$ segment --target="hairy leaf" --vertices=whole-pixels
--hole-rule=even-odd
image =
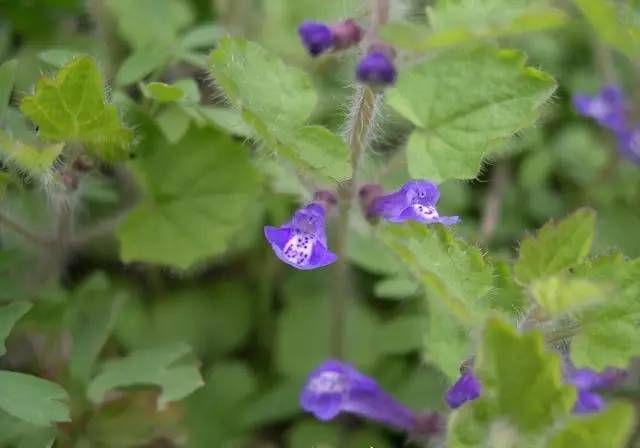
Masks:
[[[278,58],[255,43],[237,39],[223,39],[211,56],[210,67],[215,80],[235,107],[239,109],[244,120],[254,130],[254,134],[264,140],[266,147],[287,158],[303,169],[337,181],[345,180],[351,177],[348,148],[342,139],[325,128],[318,126],[304,126],[311,114],[317,102],[317,95],[311,85],[309,77],[299,69],[288,67]]]
[[[556,420],[568,415],[575,399],[574,387],[563,384],[560,359],[554,354],[545,351],[542,334],[536,332],[520,334],[509,325],[500,320],[490,319],[483,333],[481,344],[474,368],[483,386],[481,398],[465,405],[453,414],[449,427],[448,446],[452,448],[468,448],[480,446],[528,446],[527,441],[543,436]]]
[[[424,178],[439,182],[449,179],[470,179],[475,177],[480,169],[482,157],[489,152],[499,149],[505,139],[537,120],[540,106],[549,99],[556,85],[552,78],[542,72],[526,66],[524,56],[517,51],[482,48],[447,53],[414,66],[401,72],[397,85],[389,91],[388,98],[390,106],[416,126],[407,143],[407,157],[410,175],[415,178]]]
[[[192,130],[176,144],[156,148],[156,152],[139,160],[136,167],[146,192],[145,199],[127,218],[118,231],[122,259],[127,262],[134,261],[143,261],[174,266],[184,269],[203,259],[223,252],[236,232],[243,227],[245,216],[249,209],[258,199],[258,176],[250,164],[246,148],[227,137],[209,129]]]
[[[573,417],[552,437],[548,445],[549,448],[573,448],[577,447],[584,448],[623,448],[631,430],[634,421],[633,414],[633,409],[629,404],[615,403],[599,413],[587,416]]]
[[[583,261],[589,253],[595,230],[595,213],[588,209],[581,209],[558,223],[549,222],[542,227],[535,237],[529,237],[523,240],[520,247],[519,257],[515,266],[515,273],[518,281],[527,284],[544,277],[560,273],[566,269]]]
[[[18,171],[33,177],[41,176],[49,173],[61,154],[64,147],[64,143],[36,145],[37,143],[30,144],[18,141],[13,139],[0,129],[0,158],[9,166],[14,168]]]
[[[103,80],[94,60],[89,57],[80,57],[73,60],[62,68],[53,79],[43,77],[37,83],[34,94],[23,99],[21,105],[22,112],[38,125],[40,137],[59,141],[86,144],[88,150],[107,160],[117,160],[126,156],[128,147],[133,137],[132,131],[122,125],[115,106],[105,103]]]

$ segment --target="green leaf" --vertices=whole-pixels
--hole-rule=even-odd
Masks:
[[[64,49],[51,49],[39,53],[38,56],[39,59],[57,68],[61,68],[75,58],[81,56],[80,52]]]
[[[462,325],[445,305],[437,300],[429,300],[428,326],[425,333],[423,358],[428,362],[436,366],[453,382],[459,377],[461,363],[469,358],[471,351],[471,339],[469,329]]]
[[[176,42],[178,33],[192,22],[194,18],[193,14],[186,2],[182,0],[137,0],[133,2],[126,0],[106,0],[106,5],[116,18],[119,31],[124,39],[137,49],[153,45],[159,47],[169,47]]]
[[[188,114],[181,108],[176,105],[170,105],[163,110],[155,117],[155,121],[169,143],[175,144],[181,140],[189,130],[191,120]]]
[[[483,333],[481,344],[474,369],[483,385],[482,397],[464,406],[454,413],[449,425],[448,446],[452,448],[485,446],[502,447],[531,446],[526,441],[541,436],[560,418],[568,415],[575,399],[575,389],[563,383],[560,360],[557,355],[545,351],[542,334],[537,332],[520,334],[508,324],[496,319],[490,319]]]
[[[215,23],[205,23],[197,26],[191,29],[182,36],[180,40],[180,44],[181,48],[188,50],[203,48],[210,48],[214,46],[217,41],[225,35],[227,31],[219,25]]]
[[[400,354],[422,350],[424,343],[424,336],[427,325],[427,321],[425,317],[421,316],[401,316],[379,325],[376,335],[376,345],[381,355],[390,354]]]
[[[428,13],[431,29],[423,25],[404,22],[392,23],[382,28],[381,33],[384,40],[398,48],[413,51],[427,51],[478,42],[483,39],[493,39],[554,28],[566,24],[567,16],[562,10],[551,7],[541,2],[493,0],[478,2],[474,0],[450,1],[438,1],[434,7],[428,9]]]
[[[0,408],[15,417],[35,425],[44,426],[58,422],[65,422],[70,420],[68,406],[65,402],[68,398],[67,394],[58,384],[33,376],[11,371],[0,371]]]
[[[479,173],[482,157],[487,153],[499,149],[505,139],[536,121],[540,106],[549,99],[556,86],[552,78],[538,70],[525,66],[524,56],[517,51],[481,48],[472,50],[449,52],[402,71],[397,84],[388,94],[388,101],[391,107],[417,127],[407,142],[407,157],[410,175],[415,178],[426,178],[438,182],[450,179],[472,179]]]
[[[451,232],[443,226],[427,226],[423,224],[411,223],[402,225],[394,224],[385,225],[379,230],[381,238],[421,283],[425,286],[430,298],[441,301],[457,319],[468,325],[482,322],[490,303],[488,297],[493,285],[493,271],[491,266],[487,264],[478,248],[470,246],[453,236]]]
[[[640,53],[640,34],[638,34],[638,27],[633,28],[631,24],[622,22],[625,18],[622,14],[620,6],[615,2],[608,0],[574,0],[574,2],[598,33],[600,38],[613,47],[622,52],[635,61]]]
[[[550,222],[541,228],[535,238],[529,237],[523,240],[520,247],[519,257],[515,266],[516,279],[522,283],[527,284],[544,277],[560,273],[566,269],[583,261],[588,254],[590,250],[595,230],[595,213],[588,209],[581,209],[558,223]]]
[[[317,102],[317,93],[313,90],[309,77],[299,69],[286,66],[281,60],[258,45],[244,40],[227,38],[221,41],[217,49],[211,54],[210,67],[215,80],[225,93],[233,105],[239,110],[244,120],[254,131],[254,135],[262,138],[268,148],[287,158],[303,169],[337,181],[342,181],[351,177],[351,169],[349,163],[349,151],[342,139],[328,130],[319,126],[303,126],[310,116]]]
[[[143,79],[152,73],[157,71],[164,67],[170,60],[172,56],[169,49],[165,47],[156,46],[152,46],[139,49],[130,54],[124,61],[116,73],[115,82],[117,86],[125,86],[134,83]]]
[[[307,297],[301,296],[287,304],[279,316],[278,321],[275,348],[275,356],[278,371],[294,377],[302,377],[324,360],[330,351],[330,318],[329,297],[315,295],[308,295]],[[345,340],[345,358],[361,368],[372,366],[378,354],[374,336],[378,327],[377,319],[369,310],[353,302],[347,311],[349,318]],[[305,334],[304,338],[300,338],[300,334]]]
[[[161,82],[152,82],[143,86],[143,92],[147,97],[159,102],[174,102],[183,99],[184,93],[179,86],[166,84]]]
[[[211,54],[210,67],[216,83],[220,85],[229,99],[239,108],[248,110],[257,118],[272,128],[294,130],[304,124],[311,114],[317,101],[317,95],[312,86],[309,77],[301,70],[287,66],[276,56],[255,43],[239,39],[224,38],[219,44],[215,51]]]
[[[219,129],[223,130],[233,135],[242,137],[251,138],[254,136],[254,132],[244,121],[238,112],[232,109],[210,106],[200,106],[195,111],[208,123],[213,125]]]
[[[6,351],[5,341],[9,335],[11,330],[18,320],[26,314],[31,309],[32,304],[28,302],[16,302],[6,305],[0,308],[0,356],[4,355]]]
[[[18,61],[15,59],[4,62],[0,67],[0,121],[2,121],[5,112],[9,103],[14,86],[16,73],[18,66]]]
[[[583,278],[569,278],[562,276],[552,276],[535,282],[532,286],[531,293],[544,312],[551,316],[559,315],[576,310],[581,307],[592,305],[602,300],[607,297],[607,293],[606,289],[597,283]]]
[[[90,399],[97,404],[103,401],[105,394],[113,389],[134,386],[153,385],[161,388],[162,392],[158,399],[158,409],[164,409],[168,403],[182,399],[203,385],[202,379],[198,370],[197,363],[194,359],[188,359],[192,349],[188,345],[181,343],[174,343],[163,346],[145,350],[139,350],[120,360],[107,362],[103,366],[100,373],[90,382],[87,393]]]
[[[70,311],[70,319],[69,328],[72,339],[72,346],[69,367],[72,377],[83,382],[87,382],[91,375],[93,367],[115,324],[117,316],[125,298],[125,294],[112,286],[104,274],[96,273],[83,282],[74,294],[75,301]]]
[[[121,159],[126,156],[128,147],[133,137],[132,131],[122,125],[115,106],[105,103],[103,81],[94,60],[89,57],[80,57],[72,61],[61,69],[53,79],[41,77],[36,86],[34,95],[25,97],[21,104],[21,109],[39,128],[39,135],[44,138],[66,142],[77,142],[87,145],[87,149],[107,160]]]
[[[404,299],[408,297],[415,296],[419,289],[418,283],[412,278],[407,275],[402,274],[395,276],[386,278],[376,283],[374,287],[374,293],[376,297],[388,299]]]
[[[547,448],[604,448],[622,448],[626,446],[626,441],[631,431],[634,420],[633,408],[627,403],[615,403],[610,405],[603,411],[588,416],[572,417],[550,440]]]
[[[609,366],[626,368],[633,357],[640,355],[640,333],[637,328],[640,317],[640,260],[627,261],[619,254],[614,254],[595,259],[576,269],[577,273],[605,285],[608,290],[607,298],[590,307],[579,310],[573,314],[580,330],[571,343],[571,354],[573,362],[578,366],[601,370]]]
[[[18,171],[33,177],[37,177],[50,174],[52,169],[62,152],[64,147],[64,143],[36,145],[38,143],[30,144],[11,139],[4,131],[0,130],[0,157],[5,164],[12,167]]]
[[[235,233],[243,228],[244,218],[249,209],[258,199],[259,177],[250,165],[247,149],[229,138],[209,129],[192,130],[176,145],[166,145],[156,148],[156,152],[139,160],[136,165],[140,178],[144,183],[146,194],[145,200],[129,215],[117,232],[121,247],[121,257],[125,262],[140,261],[175,266],[184,269],[205,258],[224,252]]]
[[[235,439],[241,435],[242,427],[238,417],[249,402],[251,396],[257,388],[257,378],[248,366],[242,363],[222,360],[222,362],[216,364],[206,376],[206,385],[186,400],[187,416],[187,424],[191,430],[190,439],[190,446],[199,447],[215,447],[230,446]]]

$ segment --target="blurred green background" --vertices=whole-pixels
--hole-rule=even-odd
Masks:
[[[70,394],[73,423],[60,426],[59,447],[330,447],[339,435],[339,426],[320,423],[299,411],[298,394],[307,372],[328,356],[331,271],[298,272],[280,263],[262,237],[262,225],[282,223],[312,190],[275,166],[264,175],[260,193],[227,252],[183,272],[143,263],[121,263],[110,220],[129,210],[136,197],[136,186],[117,168],[103,168],[83,177],[73,199],[82,204],[77,213],[78,229],[97,230],[75,245],[55,254],[38,252],[9,229],[0,229],[0,298],[4,301],[33,300],[35,307],[13,331],[0,367],[31,373],[63,383]],[[74,53],[93,54],[108,81],[108,94],[140,136],[134,152],[153,151],[153,145],[177,141],[190,126],[210,127],[234,134],[238,143],[251,147],[240,124],[224,112],[224,103],[206,68],[208,54],[220,37],[229,34],[253,39],[311,73],[321,101],[313,120],[339,131],[353,87],[354,52],[311,61],[298,43],[296,27],[304,19],[335,20],[351,16],[361,19],[367,14],[362,2],[351,0],[0,0],[0,61],[17,58],[19,66],[12,102],[3,123],[15,136],[29,133],[29,125],[17,110],[17,104],[42,74],[51,74]],[[531,64],[556,78],[559,88],[537,125],[516,136],[494,155],[477,180],[442,184],[441,214],[463,216],[457,232],[504,257],[512,256],[521,238],[546,222],[587,204],[598,212],[597,251],[619,246],[628,256],[640,256],[640,178],[638,167],[618,158],[613,139],[590,121],[576,115],[569,102],[572,92],[593,92],[614,79],[636,100],[640,95],[639,74],[630,63],[598,42],[590,28],[568,4],[558,2],[571,19],[555,29],[502,38],[500,44],[524,50]],[[440,409],[447,380],[436,369],[420,362],[426,316],[415,286],[400,275],[394,261],[378,243],[354,230],[349,249],[356,295],[350,303],[347,357],[413,409]],[[105,360],[134,350],[174,342],[188,342],[199,363],[206,386],[160,411],[156,410],[157,390],[150,388],[110,394],[103,405],[92,405],[84,398],[83,385],[70,371],[71,340],[100,338],[106,328],[113,330],[100,357]],[[364,163],[365,180],[378,181],[392,189],[407,179],[405,166],[385,162],[401,149],[408,125],[386,109],[374,146]],[[28,181],[5,191],[0,207],[33,228],[45,231],[52,226],[52,216],[39,184]],[[137,82],[150,79],[166,82],[193,78],[193,103],[181,107],[149,105]],[[362,421],[349,420],[348,448],[401,446],[403,439]],[[6,414],[0,414],[0,441],[12,447],[31,429]],[[424,23],[427,1],[394,1],[394,17]],[[477,2],[486,13],[454,18],[471,29],[492,15],[501,2]],[[489,203],[499,206],[495,225],[487,217]]]

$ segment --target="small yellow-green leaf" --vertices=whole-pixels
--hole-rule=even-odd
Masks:
[[[536,301],[545,312],[551,316],[560,315],[569,312],[574,311],[579,308],[595,304],[607,297],[607,288],[597,283],[587,279],[579,278],[573,278],[562,276],[553,276],[536,281],[532,286],[531,292]]]
[[[143,92],[147,97],[163,103],[166,102],[174,102],[183,99],[184,93],[180,87],[160,82],[151,82],[143,86]]]
[[[621,448],[626,446],[626,441],[631,432],[634,421],[634,413],[631,405],[624,403],[613,403],[604,410],[593,415],[572,417],[568,422],[551,437],[548,448]]]
[[[37,82],[34,94],[23,99],[20,107],[23,113],[29,117],[39,128],[39,135],[44,138],[65,142],[74,142],[83,144],[91,151],[106,160],[115,160],[124,158],[127,154],[127,149],[133,138],[133,133],[121,123],[116,107],[105,102],[104,86],[102,77],[93,59],[89,57],[80,57],[73,60],[58,71],[54,78],[43,77]]]
[[[19,171],[35,177],[49,173],[62,152],[65,143],[51,144],[44,144],[37,146],[34,144],[29,144],[14,140],[0,129],[0,158],[9,166],[14,168]]]
[[[526,284],[543,277],[558,274],[566,269],[583,261],[589,253],[595,230],[595,213],[588,209],[581,209],[558,223],[551,222],[542,227],[535,237],[529,237],[523,240],[521,244],[519,256],[515,266],[515,272],[517,280]]]

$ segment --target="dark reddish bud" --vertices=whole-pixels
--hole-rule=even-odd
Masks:
[[[77,174],[70,172],[65,172],[61,174],[61,180],[63,184],[68,190],[72,190],[73,191],[77,189],[79,184],[79,178]]]
[[[339,50],[346,49],[358,44],[362,40],[364,33],[359,24],[352,19],[348,19],[343,22],[337,23],[331,27],[333,46],[333,50]]]
[[[359,193],[359,197],[362,213],[370,220],[374,219],[376,216],[372,209],[373,204],[375,200],[384,194],[384,190],[380,185],[376,184],[366,184],[360,188]]]
[[[322,206],[325,211],[329,211],[336,206],[338,202],[335,194],[329,191],[321,190],[323,191],[317,191],[314,195],[313,202],[318,204]]]
[[[415,423],[410,434],[411,439],[422,442],[425,442],[432,438],[440,436],[443,434],[446,427],[446,423],[444,418],[439,412],[428,412],[426,413],[418,414],[415,419]]]
[[[85,154],[80,154],[75,160],[73,164],[73,169],[80,172],[89,172],[95,168],[95,163],[93,159],[89,155]]]

